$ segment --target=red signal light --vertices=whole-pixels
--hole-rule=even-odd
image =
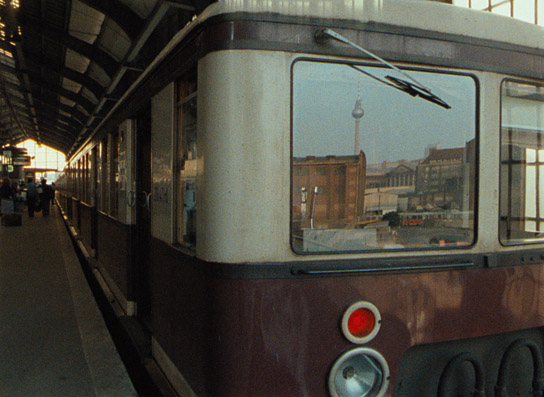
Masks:
[[[376,321],[375,317],[372,311],[366,308],[359,308],[352,312],[348,319],[348,329],[350,333],[356,337],[360,338],[368,336],[372,331],[375,327]]]
[[[351,305],[344,314],[342,321],[342,329],[345,337],[352,342],[360,344],[368,342],[375,337],[379,330],[381,323],[381,317],[377,308],[372,304],[368,302],[358,302]]]

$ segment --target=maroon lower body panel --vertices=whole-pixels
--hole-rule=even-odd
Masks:
[[[384,356],[391,370],[390,395],[395,389],[403,354],[416,346],[420,346],[437,344],[537,328],[544,324],[544,308],[537,304],[542,293],[543,265],[535,265],[498,268],[339,277],[275,279],[219,279],[209,272],[210,265],[196,260],[156,240],[152,245],[151,283],[152,331],[154,337],[188,381],[198,395],[245,396],[326,396],[330,368],[342,353],[356,346],[343,336],[340,324],[343,313],[351,303],[362,300],[373,303],[380,311],[382,318],[381,329],[375,338],[363,346],[373,348]],[[462,352],[450,347],[451,356]],[[434,379],[431,388],[437,387],[439,379]],[[504,338],[506,345],[516,338]],[[461,344],[461,350],[471,345]],[[413,355],[421,360],[421,353]]]
[[[69,203],[70,207],[71,207],[69,212],[70,216],[70,220],[73,226],[79,231],[80,229],[81,224],[80,213],[80,202],[79,200],[75,198],[71,198],[70,202]]]
[[[88,250],[90,249],[94,249],[93,242],[94,212],[96,211],[95,207],[90,206],[84,203],[80,203],[79,209],[80,217],[80,234],[83,238],[83,242]]]
[[[131,275],[133,271],[132,238],[132,228],[98,211],[97,218],[96,255],[101,264],[107,272],[109,276],[115,283],[117,287],[124,295],[129,300],[133,300],[131,280]]]

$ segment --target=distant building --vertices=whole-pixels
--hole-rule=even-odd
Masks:
[[[393,212],[398,211],[398,205],[399,199],[397,194],[392,193],[388,193],[380,191],[375,191],[365,195],[365,199],[364,208],[365,215],[377,215],[381,216],[389,212]]]
[[[367,170],[367,174],[366,189],[373,189],[380,188],[380,191],[387,191],[392,190],[398,193],[415,190],[416,174],[416,168],[420,161],[421,160],[415,160],[411,161],[405,160],[393,161],[395,162],[387,161],[378,164],[368,165]]]
[[[363,213],[364,205],[366,166],[366,159],[364,154],[361,150],[358,156],[330,156],[322,157],[310,156],[303,158],[293,158],[293,218],[295,222],[300,222],[300,228],[305,228],[317,225],[322,228],[330,228],[343,227],[349,223],[355,223]]]
[[[379,171],[372,169],[368,168],[366,176],[366,190],[372,189],[385,188],[387,181],[386,182],[387,171]]]
[[[466,173],[465,148],[450,148],[446,149],[431,149],[428,156],[418,164],[416,175],[416,185],[417,205],[423,207],[432,208],[437,207],[445,209],[461,209],[464,201],[463,197]]]
[[[407,210],[408,197],[414,195],[416,180],[416,170],[420,160],[401,160],[393,162],[385,161],[379,164],[369,165],[367,169],[367,174],[365,196],[365,214],[383,215],[388,212],[403,210]]]
[[[401,163],[396,167],[386,174],[386,178],[385,187],[389,187],[400,188],[398,187],[407,188],[413,191],[415,187],[416,181],[416,165],[406,162],[408,163]]]

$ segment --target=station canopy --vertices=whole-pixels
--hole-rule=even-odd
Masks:
[[[215,0],[0,0],[0,146],[13,145],[31,139],[69,155],[90,135],[119,99],[178,30]]]

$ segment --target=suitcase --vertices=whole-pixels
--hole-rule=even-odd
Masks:
[[[21,226],[22,224],[22,217],[21,213],[5,213],[2,217],[2,224],[6,226]]]
[[[13,200],[9,199],[2,199],[1,202],[1,213],[10,213],[14,212],[14,204]]]
[[[23,212],[24,210],[25,205],[24,201],[16,201],[15,204],[15,212]]]

